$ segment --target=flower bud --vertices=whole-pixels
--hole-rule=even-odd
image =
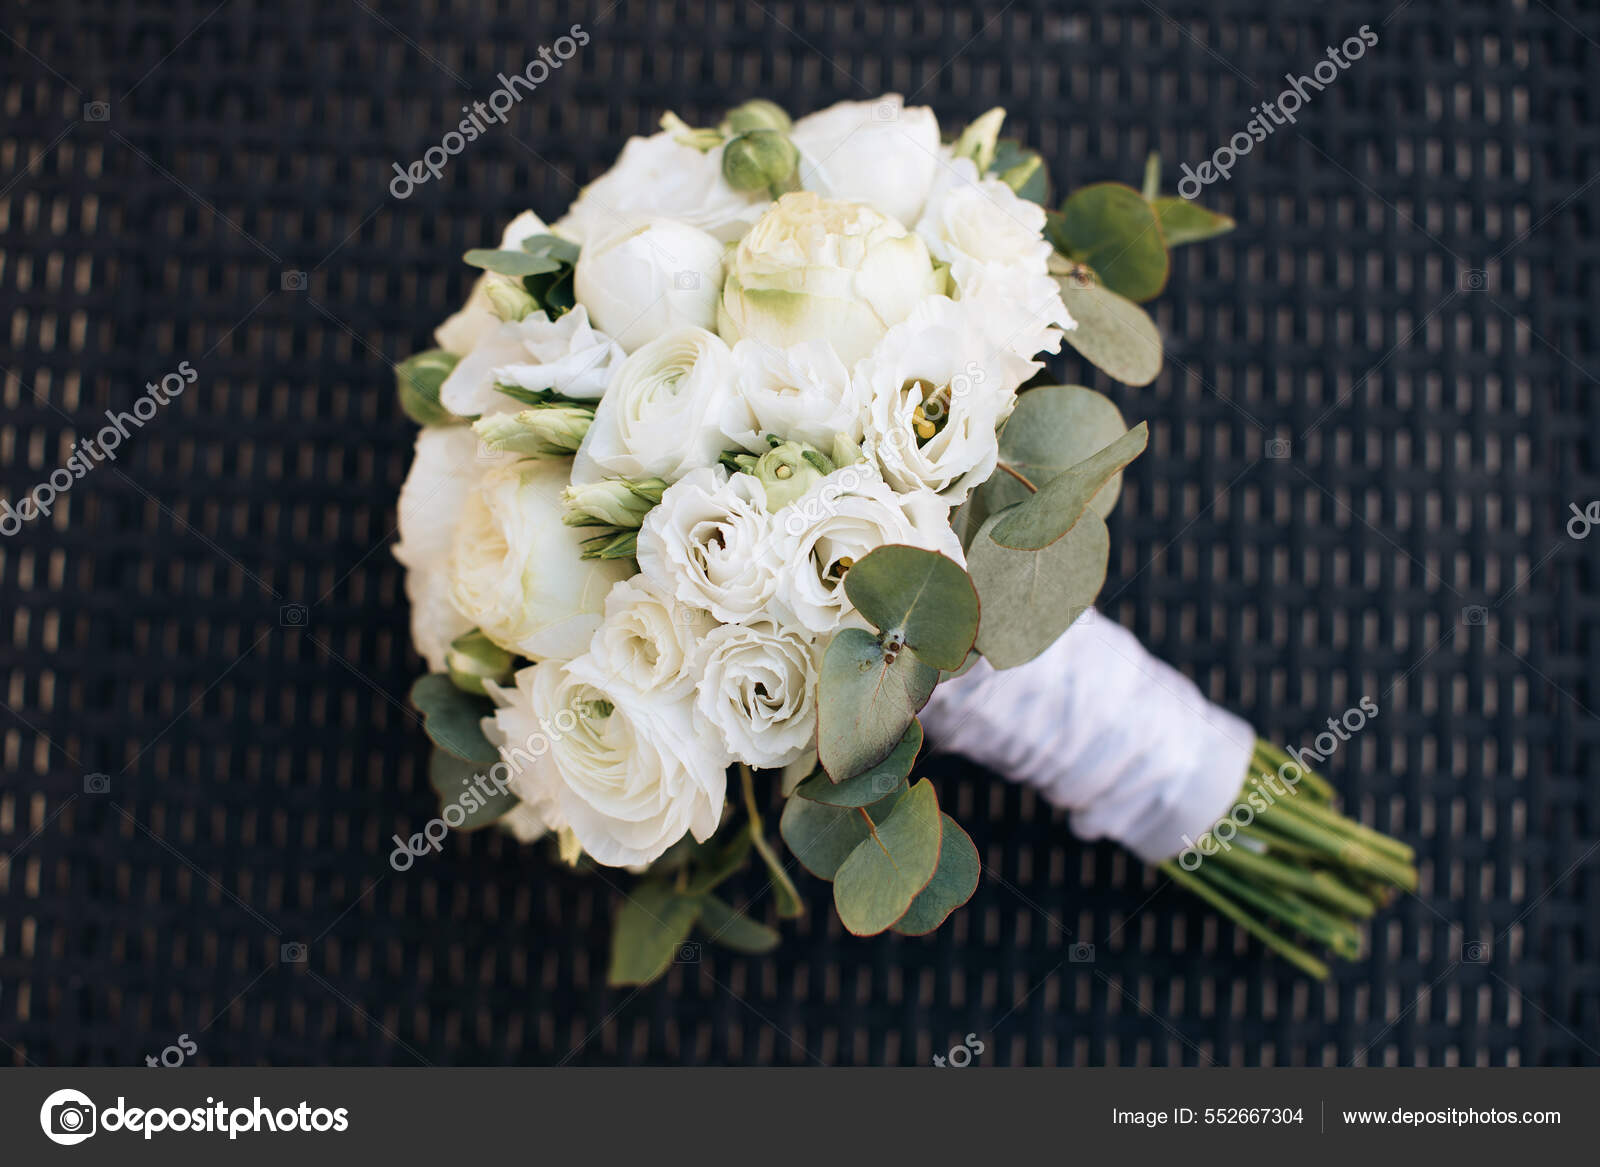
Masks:
[[[490,280],[485,293],[495,314],[504,322],[519,322],[537,309],[538,304],[520,283],[512,283],[500,280]]]
[[[714,149],[722,143],[724,135],[717,129],[691,127],[677,115],[669,111],[661,117],[659,124],[663,130],[674,135],[674,141],[681,145],[706,153]]]
[[[641,526],[645,515],[658,503],[668,484],[661,478],[628,479],[612,478],[595,482],[570,486],[563,490],[563,503],[566,509],[564,521],[569,526],[608,526],[625,529],[635,529]]]
[[[805,496],[815,484],[835,469],[834,462],[814,447],[802,442],[787,441],[779,444],[758,458],[751,473],[762,482],[765,488],[767,511],[774,513]]]
[[[446,657],[447,667],[452,682],[458,690],[486,696],[484,682],[505,683],[512,675],[513,658],[511,654],[493,643],[477,628],[452,641]]]
[[[835,436],[830,452],[830,456],[836,467],[843,467],[857,464],[866,461],[866,457],[860,445],[846,434],[840,433]]]
[[[954,143],[953,153],[956,158],[970,158],[975,164],[981,177],[994,162],[998,137],[1006,112],[1002,107],[994,107],[967,126]]]
[[[575,405],[550,405],[516,412],[487,415],[475,422],[473,428],[485,445],[495,450],[507,451],[528,457],[564,456],[576,452],[593,420],[593,410]]]
[[[791,119],[781,107],[766,99],[752,99],[728,112],[725,122],[726,128],[734,136],[757,130],[773,130],[784,134],[792,127]]]
[[[724,150],[722,164],[724,178],[733,189],[741,191],[757,191],[786,185],[794,173],[800,155],[793,144],[780,130],[758,129],[744,133],[728,142]]]

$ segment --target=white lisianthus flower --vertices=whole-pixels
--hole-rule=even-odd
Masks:
[[[854,442],[861,440],[864,403],[848,370],[828,343],[809,340],[783,349],[755,339],[740,340],[732,349],[739,394],[750,415],[751,429],[727,434],[741,447],[753,453],[763,453],[770,447],[764,435],[771,434],[828,450],[841,433]]]
[[[437,346],[460,357],[470,353],[486,335],[502,322],[493,309],[487,293],[495,283],[512,284],[508,277],[486,272],[476,279],[465,304],[437,328],[434,335]],[[535,213],[530,210],[517,215],[504,230],[500,246],[504,250],[520,250],[523,240],[532,236],[551,233],[549,229]]]
[[[583,653],[600,622],[604,598],[612,585],[632,573],[626,561],[581,559],[583,532],[563,523],[562,489],[567,485],[567,469],[563,461],[538,461],[494,465],[466,500],[450,557],[452,598],[457,608],[492,641],[504,649],[538,660],[566,660]]]
[[[569,662],[550,661],[519,671],[514,690],[497,689],[492,734],[511,773],[511,788],[552,827],[570,830],[585,852],[604,866],[633,866],[651,863],[687,832],[703,842],[715,831],[724,808],[727,758],[695,732],[692,703],[639,692],[607,675],[589,656]]]
[[[682,603],[657,581],[643,574],[614,585],[605,600],[604,618],[591,643],[590,654],[598,668],[642,692],[673,698],[684,697],[693,689],[698,672],[696,666],[701,640],[718,625],[710,614]]]
[[[724,624],[705,637],[701,679],[696,689],[695,708],[703,721],[714,728],[726,750],[737,760],[758,767],[783,767],[805,755],[815,742],[817,719],[818,652],[809,636],[783,630],[775,621],[765,619],[744,625]]]
[[[465,506],[487,467],[476,458],[478,440],[468,426],[423,427],[416,438],[414,458],[400,493],[398,505],[399,539],[392,552],[405,569],[405,589],[409,599],[413,642],[419,654],[427,661],[431,672],[447,672],[450,642],[472,629],[473,623],[454,605],[449,567],[450,555]]]
[[[606,476],[679,478],[693,470],[714,464],[729,443],[725,432],[730,416],[738,420],[731,350],[716,335],[695,327],[670,332],[635,351],[619,366],[605,397],[601,400],[572,472],[573,481],[582,484]]]
[[[917,304],[936,292],[939,284],[925,245],[919,237],[866,205],[825,199],[805,191],[783,195],[740,242],[730,262],[718,318],[718,332],[731,343],[746,337],[782,347],[809,341],[826,341],[847,365],[866,355],[889,328],[905,318]]]
[[[854,563],[881,546],[898,543],[937,552],[964,566],[965,560],[960,541],[950,526],[948,503],[928,489],[916,489],[902,495],[885,483],[870,464],[843,467],[826,476],[803,498],[778,511],[773,522],[790,543],[780,568],[776,602],[800,625],[817,635],[834,632],[855,610],[844,589],[844,577]]]
[[[627,353],[667,333],[682,327],[714,328],[723,279],[723,244],[702,230],[670,219],[652,218],[630,223],[610,235],[593,240],[580,253],[574,278],[575,298],[588,309],[597,326],[612,335]]]
[[[645,519],[637,539],[637,558],[641,571],[688,606],[707,610],[722,623],[742,623],[759,617],[775,595],[779,569],[788,551],[766,509],[764,488],[759,480],[748,474],[729,475],[723,467],[708,467],[691,473],[668,489]]]
[[[455,366],[440,387],[440,399],[445,408],[460,417],[473,417],[523,408],[525,404],[495,388],[501,382],[532,391],[551,389],[565,396],[590,400],[600,398],[623,357],[622,349],[609,336],[593,328],[581,304],[552,322],[541,312],[534,312],[520,321],[500,323],[481,337],[477,345]]]
[[[802,155],[798,170],[801,186],[829,198],[862,202],[908,226],[917,220],[933,183],[940,152],[940,135],[936,117],[928,107],[906,107],[900,94],[887,94],[867,102],[841,102],[797,121],[789,136]]]
[[[989,330],[1006,349],[1022,359],[1030,359],[1040,352],[1059,353],[1063,331],[1078,327],[1062,300],[1059,283],[1046,272],[992,263],[982,263],[960,256],[949,269],[959,303],[975,306],[979,315],[990,322]]]
[[[1017,195],[1010,186],[997,178],[980,178],[973,160],[961,158],[943,162],[925,208],[915,227],[933,256],[952,265],[961,257],[1044,274],[1053,246],[1042,236],[1046,221],[1044,208]]]
[[[1006,322],[984,320],[978,306],[935,296],[889,333],[871,356],[854,370],[870,400],[864,446],[890,484],[899,491],[932,490],[953,507],[994,472],[998,453],[997,428],[1015,405],[1015,390],[1038,366],[1008,350],[989,330]]]
[[[675,133],[666,131],[647,137],[630,138],[613,167],[585,188],[564,217],[555,224],[554,232],[585,247],[625,226],[630,219],[642,216],[659,216],[674,219],[706,232],[724,243],[738,239],[760,215],[768,202],[765,196],[736,192],[722,177],[722,147],[705,152],[678,142]]]

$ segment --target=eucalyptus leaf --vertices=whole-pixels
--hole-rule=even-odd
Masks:
[[[424,731],[436,745],[457,757],[481,765],[491,765],[500,760],[498,750],[485,736],[480,725],[481,720],[493,711],[493,702],[486,698],[465,693],[454,685],[447,673],[427,674],[417,680],[410,691],[410,701],[424,716]]]
[[[1064,332],[1065,340],[1091,363],[1117,380],[1135,387],[1150,384],[1162,369],[1162,341],[1158,330],[1148,314],[1135,304],[1096,282],[1091,274],[1081,271],[1058,279],[1063,301],[1077,326]]]
[[[792,796],[786,802],[779,823],[780,834],[790,851],[805,869],[818,878],[831,881],[842,863],[868,835],[867,822],[859,808],[836,807]]]
[[[969,552],[969,567],[984,603],[985,617],[979,633],[977,649],[996,670],[1010,668],[1035,658],[1059,638],[1084,609],[1092,605],[1104,581],[1109,552],[1109,535],[1103,520],[1091,509],[1058,541],[1039,551],[1012,550],[993,541],[989,532],[1009,511],[991,517],[977,535]]]
[[[452,829],[462,831],[472,831],[492,824],[520,802],[510,790],[498,791],[492,783],[478,781],[484,768],[463,760],[441,749],[435,749],[430,756],[428,770],[430,783],[441,800],[441,809],[455,803],[465,815]]]
[[[1007,509],[989,533],[995,542],[1012,549],[1037,550],[1047,547],[1065,535],[1079,520],[1103,486],[1144,450],[1148,441],[1148,426],[1143,422],[1087,458],[1059,474],[1015,507]]]
[[[977,594],[961,565],[935,552],[903,545],[880,546],[851,566],[844,580],[846,595],[862,615],[888,637],[899,638],[924,663],[938,669],[957,669],[972,646],[980,619]]]
[[[1206,240],[1233,230],[1236,225],[1232,218],[1209,210],[1181,197],[1168,196],[1154,199],[1152,203],[1161,224],[1168,248]]]
[[[422,426],[454,424],[462,421],[440,403],[440,390],[443,383],[458,362],[459,357],[442,349],[433,349],[415,354],[395,366],[397,393],[402,409],[411,420]]]
[[[910,936],[927,934],[935,930],[958,908],[965,904],[975,892],[981,872],[981,862],[975,845],[965,831],[947,815],[942,815],[943,832],[938,865],[930,884],[915,898],[908,910],[892,927],[895,932]]]
[[[997,142],[994,157],[990,167],[990,174],[1001,179],[1015,191],[1019,197],[1039,205],[1045,205],[1049,199],[1050,185],[1048,169],[1041,155],[1022,146],[1015,139],[1002,139]]]
[[[925,705],[938,680],[938,670],[904,650],[890,657],[872,633],[856,627],[838,631],[823,658],[818,691],[818,749],[820,762],[832,778],[842,781],[877,765],[896,747],[919,710]]]
[[[559,271],[563,265],[557,260],[520,250],[484,249],[473,249],[464,253],[463,260],[469,265],[500,274],[517,278]]]
[[[684,952],[684,945],[703,908],[702,897],[682,895],[660,883],[640,883],[621,905],[613,927],[610,965],[607,976],[607,983],[613,987],[646,984],[656,979]]]
[[[1080,386],[1039,386],[1021,394],[999,437],[999,460],[1029,480],[1037,489],[1126,433],[1128,428],[1117,406],[1105,395]],[[978,522],[1012,504],[1024,501],[1033,493],[1015,477],[1002,471],[995,474],[981,487],[975,508]],[[1110,516],[1120,493],[1121,473],[1112,476],[1089,503],[1103,517]]]
[[[580,253],[579,245],[573,242],[551,234],[535,234],[522,239],[521,248],[529,254],[546,256],[560,263],[575,265]]]
[[[834,879],[834,900],[841,922],[853,935],[868,936],[883,932],[904,916],[917,896],[928,886],[938,866],[944,824],[933,785],[924,778],[896,800],[890,811],[840,865]]]
[[[861,773],[838,783],[833,782],[825,770],[819,769],[799,785],[793,793],[799,797],[838,807],[860,807],[875,804],[905,788],[907,778],[923,743],[923,732],[920,722],[913,720],[899,743],[883,761]]]
[[[1169,276],[1170,260],[1156,212],[1138,191],[1123,184],[1106,182],[1091,185],[1072,192],[1050,223],[1050,236],[1060,252],[1093,269],[1107,288],[1133,301],[1146,301],[1160,294]]]
[[[780,933],[769,926],[750,919],[716,896],[706,894],[701,897],[700,927],[709,941],[747,955],[763,955],[775,949],[781,941]]]

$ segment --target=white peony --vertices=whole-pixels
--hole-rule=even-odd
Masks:
[[[592,241],[581,251],[574,276],[576,301],[587,307],[597,326],[612,335],[627,353],[668,332],[682,327],[714,328],[723,279],[723,244],[702,230],[670,219],[652,218],[633,222],[611,235]]]
[[[739,394],[750,416],[751,428],[727,435],[748,452],[763,453],[770,447],[764,436],[771,433],[787,440],[807,442],[827,452],[841,433],[853,441],[861,440],[864,403],[848,370],[829,344],[814,340],[781,348],[757,340],[740,340],[732,349]]]
[[[677,601],[669,590],[653,579],[642,574],[614,585],[605,600],[604,618],[591,643],[590,654],[598,668],[638,690],[670,698],[685,697],[695,686],[700,641],[718,625],[710,614]]]
[[[691,702],[639,692],[606,675],[589,656],[569,662],[547,662],[519,671],[512,690],[499,689],[491,734],[511,772],[511,788],[552,827],[570,830],[586,853],[607,867],[650,864],[687,832],[702,841],[710,837],[720,822],[726,790],[726,758],[695,733]]]
[[[674,330],[636,350],[618,368],[607,393],[601,401],[572,471],[573,482],[586,483],[604,476],[680,478],[692,470],[714,464],[729,444],[725,432],[729,416],[738,417],[731,351],[715,334],[696,328]]]
[[[512,283],[507,277],[485,272],[476,279],[465,304],[435,330],[435,342],[441,348],[460,357],[472,351],[486,335],[501,323],[500,317],[492,310],[487,291],[494,282]],[[550,233],[549,229],[535,213],[530,210],[517,215],[504,230],[500,247],[505,250],[520,250],[523,240],[531,236]]]
[[[844,589],[844,578],[852,564],[883,545],[902,544],[937,552],[965,566],[960,540],[950,526],[948,504],[926,488],[900,495],[881,479],[870,465],[845,466],[824,478],[806,496],[776,513],[773,523],[791,541],[779,572],[777,602],[798,624],[817,634],[833,633],[855,610]]]
[[[695,471],[670,487],[645,519],[637,539],[637,558],[641,571],[687,606],[708,610],[722,623],[742,623],[759,617],[776,593],[779,569],[788,551],[766,511],[764,488],[758,479],[746,474],[729,475],[723,467],[710,467]]]
[[[722,147],[705,152],[677,142],[675,133],[666,131],[647,137],[629,138],[613,168],[584,188],[565,216],[554,225],[555,233],[586,246],[617,231],[639,215],[671,218],[704,231],[725,243],[739,238],[768,204],[765,196],[736,192],[722,177]]]
[[[713,630],[705,640],[701,679],[696,689],[695,709],[705,723],[713,727],[727,750],[736,760],[758,767],[783,767],[807,754],[815,741],[817,718],[818,653],[809,636],[784,631],[771,619],[744,625],[725,624]]]
[[[591,400],[601,397],[624,354],[612,338],[592,327],[584,307],[580,305],[553,322],[540,310],[519,321],[501,323],[487,332],[447,376],[440,389],[440,402],[456,416],[473,417],[523,408],[524,403],[495,389],[498,382],[533,391],[552,389],[564,396]]]
[[[891,485],[902,492],[925,488],[941,495],[949,505],[959,504],[970,490],[994,473],[998,453],[997,428],[1015,404],[1015,389],[1038,367],[1009,350],[991,330],[1006,322],[986,320],[978,306],[936,297],[920,307],[908,320],[892,329],[870,358],[860,363],[854,371],[870,401],[864,446]]]
[[[410,608],[413,644],[433,672],[446,672],[449,643],[472,628],[474,623],[459,612],[451,597],[450,554],[466,503],[487,467],[476,458],[477,440],[469,426],[425,427],[418,433],[413,461],[399,495],[398,510],[399,539],[392,552],[406,570],[405,586]]]
[[[738,245],[730,262],[718,318],[718,331],[729,343],[748,337],[782,347],[813,340],[829,343],[843,362],[852,363],[868,353],[889,328],[905,318],[917,304],[936,292],[939,285],[925,243],[898,223],[865,205],[824,199],[811,192],[793,192],[778,200]]]
[[[606,593],[614,583],[632,573],[626,561],[582,560],[582,530],[565,525],[561,493],[567,482],[567,466],[560,460],[500,464],[489,470],[465,502],[450,557],[453,601],[456,607],[501,648],[535,659],[571,659],[584,651],[598,626]]]
[[[926,206],[915,227],[933,256],[951,265],[961,257],[1044,274],[1053,246],[1043,237],[1045,209],[1017,195],[1007,184],[994,177],[980,179],[973,160],[961,158],[942,163]]]
[[[917,220],[932,185],[940,154],[940,134],[936,117],[928,107],[906,107],[900,94],[886,94],[872,101],[839,103],[796,121],[790,135],[801,156],[799,175],[802,187],[830,198],[862,202],[908,226]]]

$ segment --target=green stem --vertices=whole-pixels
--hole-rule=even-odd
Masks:
[[[1360,954],[1360,933],[1349,922],[1334,916],[1285,889],[1273,889],[1268,885],[1251,885],[1218,865],[1206,864],[1200,869],[1210,881],[1234,897],[1268,912],[1290,926],[1333,949],[1340,956],[1351,960]]]
[[[783,918],[797,918],[804,914],[804,903],[783,865],[764,837],[762,819],[756,803],[752,770],[741,762],[739,768],[744,801],[750,824],[752,845],[767,867],[772,881],[779,916]]]
[[[1210,904],[1213,908],[1257,938],[1265,945],[1310,975],[1320,980],[1326,979],[1329,972],[1326,964],[1256,920],[1220,890],[1181,868],[1176,862],[1168,860],[1159,865],[1161,870],[1177,883]]]
[[[1245,876],[1268,880],[1282,886],[1303,892],[1331,906],[1358,916],[1369,917],[1376,911],[1370,900],[1321,872],[1312,872],[1236,846],[1226,850],[1220,850],[1208,858],[1240,871]]]

